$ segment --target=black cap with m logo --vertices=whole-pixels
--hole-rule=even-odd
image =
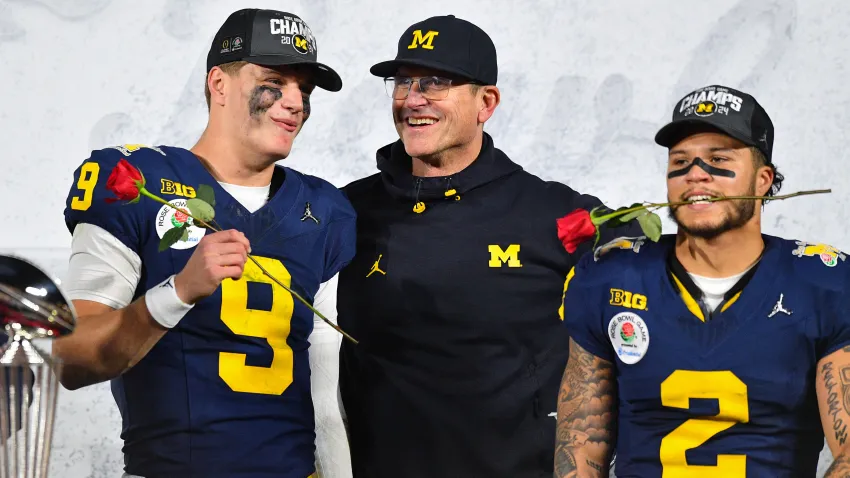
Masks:
[[[242,9],[231,14],[217,32],[212,43],[207,59],[207,73],[215,66],[236,61],[245,61],[262,66],[305,65],[312,67],[316,86],[331,91],[340,91],[343,81],[333,69],[317,61],[317,47],[316,40],[309,26],[298,16],[290,13],[272,10]]]
[[[712,85],[695,90],[684,97],[677,103],[672,116],[672,121],[659,130],[655,137],[656,144],[670,148],[697,128],[708,126],[751,146],[758,148],[765,156],[768,162],[771,162],[774,133],[773,123],[764,108],[749,94],[722,85]]]
[[[491,39],[482,29],[467,21],[449,15],[432,17],[409,27],[400,38],[398,44],[398,51],[395,59],[376,64],[369,70],[374,76],[385,77],[396,75],[399,67],[410,66],[434,69],[487,85],[496,85],[498,73],[496,49]]]

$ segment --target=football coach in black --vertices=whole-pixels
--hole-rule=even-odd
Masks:
[[[568,355],[568,338],[558,314],[566,275],[586,247],[569,254],[558,238],[556,221],[576,209],[600,206],[599,199],[532,175],[495,147],[493,138],[482,129],[499,104],[496,48],[488,35],[476,25],[450,15],[430,18],[409,27],[399,39],[397,58],[374,65],[370,72],[383,79],[392,103],[392,114],[400,139],[377,150],[378,174],[357,181],[343,188],[358,213],[356,257],[340,274],[338,288],[338,324],[358,340],[359,345],[344,341],[341,352],[340,392],[348,423],[354,478],[551,478],[553,471],[557,394]],[[612,230],[623,236],[640,236],[636,227]]]

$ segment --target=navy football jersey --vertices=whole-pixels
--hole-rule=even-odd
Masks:
[[[149,477],[282,477],[305,478],[314,472],[315,435],[307,341],[313,327],[313,312],[269,278],[249,259],[240,280],[226,279],[213,295],[200,301],[133,368],[112,381],[112,392],[122,416],[125,463],[127,473]],[[354,254],[355,213],[340,191],[328,182],[277,165],[276,177],[283,175],[282,184],[263,207],[252,213],[229,195],[190,151],[172,147],[141,147],[133,145],[95,151],[76,171],[64,213],[70,232],[80,223],[89,223],[107,230],[142,259],[142,274],[134,299],[183,268],[201,237],[212,232],[190,225],[179,241],[160,253],[160,238],[171,228],[193,220],[184,214],[143,196],[137,204],[105,201],[114,195],[106,189],[107,177],[122,157],[142,171],[149,191],[182,208],[204,183],[214,189],[216,223],[223,229],[237,229],[245,234],[260,265],[311,303],[320,285],[334,276]]]
[[[619,396],[619,410],[616,471],[617,477],[729,477],[815,477],[820,450],[824,442],[815,389],[816,370],[819,359],[850,343],[850,267],[844,254],[832,247],[763,235],[766,246],[760,261],[741,278],[712,313],[702,305],[701,294],[673,254],[675,236],[663,236],[658,244],[646,240],[628,241],[597,259],[589,255],[576,266],[567,284],[564,303],[564,321],[573,339],[589,352],[614,364]]]

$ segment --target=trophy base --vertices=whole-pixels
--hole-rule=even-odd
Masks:
[[[61,362],[38,348],[29,340],[21,336],[15,336],[0,348],[0,478],[44,478],[48,476],[50,454],[58,396],[60,386]]]

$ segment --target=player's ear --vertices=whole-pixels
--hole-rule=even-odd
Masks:
[[[211,69],[207,76],[207,85],[210,95],[210,103],[219,105],[220,106],[224,106],[225,102],[225,87],[228,75],[220,68],[217,66]]]
[[[760,166],[756,171],[756,193],[760,196],[764,196],[769,191],[774,179],[774,170],[769,166]]]

